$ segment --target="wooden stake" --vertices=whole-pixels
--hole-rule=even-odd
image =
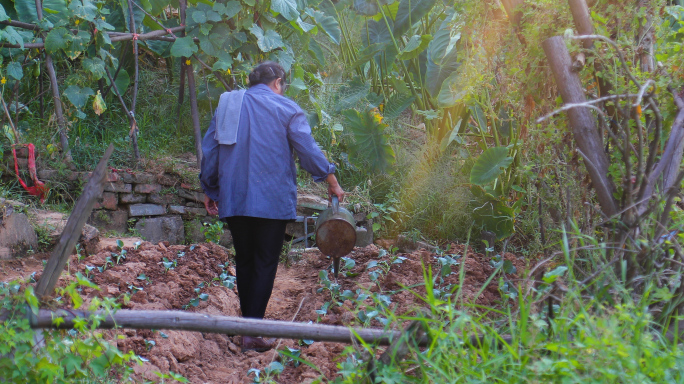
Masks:
[[[188,83],[188,89],[193,127],[195,142],[196,155],[198,168],[201,168],[202,152],[202,140],[201,131],[197,101],[196,86],[194,72],[192,65],[187,65],[185,69]],[[186,9],[187,5],[186,0],[179,0],[180,8],[181,25],[185,25],[186,15]],[[182,58],[184,65],[187,58]]]
[[[81,235],[83,226],[90,215],[96,201],[102,194],[107,167],[106,169],[107,162],[113,152],[114,148],[113,144],[110,145],[92,174],[81,195],[77,201],[65,226],[59,241],[55,247],[37,285],[35,292],[39,299],[51,294],[77,242]]]
[[[139,74],[139,66],[138,59],[139,61],[138,45],[137,32],[133,10],[132,1],[128,0],[128,4],[130,24],[130,30],[134,37],[132,41],[134,56],[134,67],[135,71],[133,93],[131,104],[131,108],[129,112],[135,118],[135,109],[138,90]],[[140,155],[137,138],[138,127],[136,123],[135,128],[131,127],[130,133],[134,154],[134,159],[137,166],[140,159]]]
[[[574,108],[567,111],[569,119],[569,126],[581,153],[585,156],[585,164],[591,179],[603,212],[607,216],[612,216],[617,213],[616,202],[613,196],[613,186],[607,175],[609,163],[608,159],[602,147],[602,140],[598,133],[595,119],[589,108]],[[565,104],[586,102],[586,98],[578,75],[572,71],[572,61],[566,47],[565,42],[561,36],[554,36],[541,43],[558,88]]]
[[[46,67],[50,82],[54,104],[55,113],[59,130],[60,139],[60,143],[64,157],[69,162],[73,161],[70,152],[68,138],[66,134],[66,120],[63,114],[57,79],[51,55],[46,52]],[[37,16],[39,20],[43,20],[42,5],[41,0],[35,0]]]

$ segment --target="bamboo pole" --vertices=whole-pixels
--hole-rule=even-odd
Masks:
[[[185,71],[187,77],[188,87],[188,95],[189,97],[195,142],[196,155],[198,168],[201,168],[202,154],[202,140],[200,123],[199,118],[199,112],[197,102],[196,86],[194,72],[192,65],[188,65],[184,62],[188,59],[183,56],[181,65],[186,65]],[[180,8],[180,13],[179,11],[181,25],[185,25],[187,4],[186,0],[179,0]]]
[[[82,229],[91,212],[96,201],[102,194],[106,172],[106,168],[107,162],[113,152],[114,148],[113,144],[110,145],[92,174],[81,195],[77,201],[65,226],[59,241],[55,247],[38,282],[35,292],[38,297],[42,298],[50,294],[53,290],[67,262],[69,257],[82,233]]]
[[[29,319],[32,328],[46,328],[69,329],[74,328],[74,323],[77,318],[89,319],[93,315],[101,315],[104,319],[97,327],[101,329],[123,328],[128,329],[148,329],[189,331],[260,337],[269,337],[347,343],[360,339],[368,343],[378,343],[384,345],[390,345],[392,341],[403,334],[398,331],[387,331],[379,329],[349,328],[341,326],[337,326],[235,317],[211,315],[181,311],[147,310],[120,310],[112,314],[101,312],[94,313],[86,311],[66,309],[51,310],[45,309],[40,309],[38,315],[31,314]],[[423,346],[427,345],[427,336],[418,341]],[[55,325],[55,318],[60,318],[64,320],[59,326]]]
[[[132,117],[135,118],[135,110],[137,98],[139,79],[139,58],[138,45],[137,30],[133,11],[132,0],[128,0],[128,4],[130,24],[129,28],[133,35],[134,68],[135,73],[134,76],[134,84],[131,104],[131,108],[129,112]],[[136,123],[135,126],[132,126],[130,132],[131,140],[134,152],[134,158],[136,166],[140,159],[140,155],[137,138],[138,127]]]
[[[46,69],[47,69],[51,87],[54,104],[56,118],[59,129],[60,140],[60,144],[64,157],[70,163],[72,160],[70,152],[68,138],[66,134],[66,120],[63,113],[56,74],[51,55],[46,52]],[[38,20],[43,20],[42,5],[41,0],[35,0],[36,9]]]
[[[607,216],[613,216],[617,211],[616,202],[613,196],[613,187],[607,176],[609,163],[608,159],[603,150],[601,138],[598,134],[595,118],[588,108],[574,108],[567,111],[569,119],[569,125],[581,154],[585,157],[585,164],[591,179],[603,212]],[[581,82],[577,74],[572,71],[572,61],[566,47],[563,38],[559,36],[555,36],[543,41],[542,46],[554,76],[555,82],[565,104],[578,103],[585,103],[586,99]]]

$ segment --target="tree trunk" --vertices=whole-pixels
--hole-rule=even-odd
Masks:
[[[603,212],[607,216],[612,216],[617,213],[616,203],[613,197],[613,187],[607,175],[608,171],[609,161],[602,148],[602,141],[597,129],[595,119],[589,109],[584,107],[568,109],[569,126],[585,161],[586,166]],[[554,36],[544,41],[542,45],[564,103],[570,104],[587,102],[579,77],[572,70],[572,61],[565,45],[563,38],[559,36]]]

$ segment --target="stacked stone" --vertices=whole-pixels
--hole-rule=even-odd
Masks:
[[[204,220],[210,220],[204,207],[204,194],[196,187],[183,183],[177,178],[168,174],[155,175],[150,173],[121,171],[107,173],[103,196],[96,204],[89,222],[102,230],[126,233],[130,227],[150,242],[168,241],[172,244],[179,244],[185,241],[184,221],[199,218],[199,224]],[[43,180],[81,180],[86,183],[91,173],[73,173],[69,175],[62,175],[56,170],[41,170],[38,177]]]

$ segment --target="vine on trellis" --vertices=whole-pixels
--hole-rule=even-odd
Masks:
[[[63,95],[76,112],[72,114],[77,119],[86,117],[84,109],[92,100],[93,112],[99,115],[106,109],[105,98],[111,90],[127,115],[135,159],[140,158],[137,143],[138,125],[135,116],[138,82],[138,48],[144,49],[160,58],[181,60],[179,105],[183,103],[186,78],[189,91],[198,165],[201,160],[200,132],[195,74],[204,75],[205,82],[211,82],[228,91],[236,84],[235,77],[250,69],[255,62],[268,58],[280,62],[288,72],[294,66],[295,58],[287,37],[299,36],[306,45],[317,44],[310,36],[322,32],[335,44],[339,44],[340,30],[337,20],[318,8],[320,0],[273,0],[269,1],[237,0],[172,0],[44,0],[17,0],[13,3],[0,3],[0,26],[0,50],[5,62],[0,69],[3,105],[5,101],[5,85],[8,80],[13,83],[21,81],[25,72],[34,67],[38,74],[43,66],[48,74],[63,155],[70,157],[66,122],[63,109]],[[85,75],[78,83],[59,88],[54,61],[70,60]],[[134,56],[134,73],[130,74],[114,54],[117,49],[132,49]],[[294,76],[302,82],[307,71],[296,70]],[[16,126],[8,110],[5,114],[12,128]],[[132,94],[128,106],[123,97],[130,90]],[[315,60],[321,48],[310,51]],[[13,141],[17,143],[22,139],[16,134]]]

